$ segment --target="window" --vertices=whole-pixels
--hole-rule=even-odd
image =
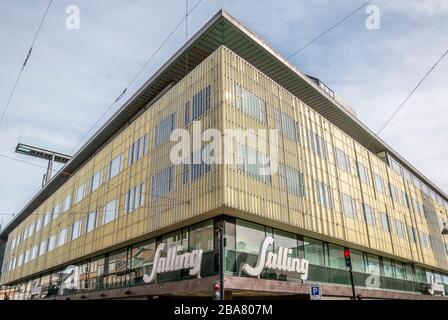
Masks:
[[[204,147],[203,147],[192,154],[191,175],[191,180],[193,181],[197,179],[198,179],[211,171],[210,157],[211,155],[211,145],[209,144]]]
[[[211,105],[211,89],[209,84],[208,86],[201,90],[196,94],[193,96],[192,115],[192,120],[195,120],[210,109]]]
[[[300,143],[300,128],[298,123],[291,117],[288,114],[284,113],[277,109],[275,109],[275,113],[277,126],[278,130],[287,138],[297,143]]]
[[[367,168],[359,162],[357,162],[357,166],[359,178],[360,178],[361,182],[363,182],[367,184],[369,183],[369,176]]]
[[[375,173],[374,174],[374,183],[376,190],[382,193],[384,193],[384,184],[383,180],[381,176]]]
[[[52,213],[52,218],[53,220],[57,218],[59,216],[61,208],[61,206],[62,205],[58,204],[54,207],[53,206]]]
[[[58,238],[57,248],[58,247],[64,245],[66,243],[67,233],[67,228],[62,229],[59,233]]]
[[[254,178],[266,183],[270,183],[271,182],[269,158],[262,153],[245,145],[237,144],[237,148],[236,161],[239,170]]]
[[[356,203],[354,199],[344,193],[342,193],[342,200],[343,210],[344,214],[352,218],[356,216]]]
[[[394,203],[400,203],[399,192],[395,186],[389,183],[390,194],[392,198]]]
[[[44,215],[44,224],[42,225],[46,226],[50,221],[52,216],[52,213],[48,212]]]
[[[266,124],[266,104],[261,98],[249,91],[237,84],[235,84],[235,105],[237,109],[253,118],[259,122]]]
[[[315,180],[313,180],[314,185],[314,189],[316,198],[316,202],[323,206],[327,208],[332,208],[332,202],[331,189],[329,186],[322,182]]]
[[[381,225],[383,230],[389,232],[390,232],[390,227],[388,215],[385,213],[381,212],[380,214],[381,218]]]
[[[85,184],[83,184],[79,186],[76,192],[75,203],[79,203],[84,197],[85,193]]]
[[[50,237],[48,243],[48,252],[52,251],[55,247],[56,241],[56,235],[54,235]]]
[[[80,225],[81,227],[81,220],[77,220],[73,225],[72,230],[72,235],[71,239],[73,240],[77,239],[80,235],[81,230]]]
[[[329,244],[328,246],[329,252],[329,266],[332,268],[337,269],[346,270],[345,260],[344,255],[344,247],[338,246],[333,244]]]
[[[304,238],[304,251],[305,259],[309,260],[310,264],[315,265],[321,266],[325,266],[324,254],[323,245],[322,241],[317,240],[305,237]]]
[[[326,142],[322,137],[315,133],[311,131],[307,131],[309,132],[309,139],[310,149],[317,155],[321,157],[326,159],[327,157],[327,147]]]
[[[167,140],[174,129],[176,125],[176,111],[165,118],[161,120],[157,126],[155,128],[155,135],[154,139],[155,143],[155,147],[157,147],[163,143]]]
[[[341,150],[337,148],[335,148],[336,157],[336,161],[337,165],[340,169],[350,173],[350,159],[348,155],[347,155]]]
[[[157,200],[173,190],[174,184],[175,170],[175,166],[170,166],[155,174],[152,178],[151,188],[151,200]]]
[[[143,157],[143,155],[147,154],[149,150],[149,134],[147,134],[138,139],[130,146],[128,154],[128,164],[131,165],[133,164]]]
[[[131,269],[152,265],[154,258],[156,247],[155,249],[156,244],[155,238],[133,246],[131,252]]]
[[[32,249],[31,251],[31,255],[30,260],[32,260],[36,258],[37,257],[38,249],[38,245],[35,245]]]
[[[22,254],[24,253],[20,254],[17,261],[17,265],[18,267],[22,265],[23,264],[24,254]]]
[[[250,222],[242,220],[236,219],[236,250],[240,252],[244,252],[252,254],[258,255],[259,251],[260,244],[266,236],[264,226]],[[256,259],[254,262],[256,263]]]
[[[185,103],[184,110],[184,125],[187,126],[190,122],[190,101],[188,101]]]
[[[93,192],[96,191],[99,187],[101,183],[101,180],[102,172],[103,171],[99,170],[92,176],[91,181],[91,190],[89,191]]]
[[[391,260],[390,259],[382,258],[383,272],[385,277],[393,278],[394,277],[394,273],[393,264]]]
[[[141,184],[140,184],[135,187],[131,188],[125,195],[124,199],[124,203],[125,209],[124,207],[124,212],[127,213],[131,212],[143,205],[144,203],[145,183]]]
[[[396,229],[398,237],[402,239],[404,238],[404,229],[403,224],[400,220],[396,220]]]
[[[39,248],[39,256],[43,255],[43,253],[44,255],[46,251],[47,239],[44,240],[43,239],[40,243]]]
[[[104,209],[103,220],[103,225],[108,223],[112,221],[116,218],[117,210],[117,199],[115,199],[107,203]]]
[[[121,161],[122,157],[121,154],[120,154],[111,161],[109,168],[109,180],[116,176],[120,171],[121,169]]]
[[[109,274],[124,271],[126,270],[128,265],[127,262],[127,250],[119,250],[121,251],[114,252],[109,254],[108,264],[108,268],[107,270]]]
[[[190,228],[190,234],[189,232],[190,240],[190,250],[200,249],[205,251],[204,252],[210,251],[214,251],[214,233],[213,220],[208,220],[195,225]]]
[[[374,211],[371,207],[366,204],[363,204],[364,212],[364,218],[366,223],[370,225],[375,225],[375,218]]]
[[[400,175],[402,175],[401,167],[400,164],[389,156],[388,158],[389,158],[390,167],[397,173]]]
[[[24,263],[25,264],[30,260],[30,256],[31,252],[32,251],[28,250],[25,252]]]
[[[62,212],[66,212],[70,207],[71,199],[71,195],[68,195],[64,200],[62,210]]]
[[[299,171],[287,165],[279,164],[280,188],[296,196],[305,197],[306,193],[305,191],[305,187],[304,174]]]
[[[95,211],[96,212],[89,213],[87,217],[86,226],[86,233],[93,231],[95,229],[96,225],[97,212]]]

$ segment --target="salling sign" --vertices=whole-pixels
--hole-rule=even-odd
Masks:
[[[164,243],[158,244],[155,254],[154,261],[152,270],[149,276],[146,273],[143,277],[143,281],[146,283],[152,282],[155,278],[157,274],[181,270],[184,269],[189,269],[189,275],[200,275],[200,271],[203,252],[203,250],[193,250],[190,254],[190,252],[179,254],[178,253],[183,251],[183,247],[184,246],[180,245],[176,247],[168,248],[166,257],[162,257],[161,254],[165,247]]]
[[[306,280],[308,275],[309,261],[304,259],[288,257],[288,255],[292,254],[292,249],[282,247],[278,247],[277,253],[267,251],[269,246],[274,244],[274,240],[272,237],[268,236],[263,241],[260,247],[257,264],[253,267],[246,263],[243,266],[243,271],[252,276],[259,276],[265,268],[283,271],[299,273],[302,280]]]

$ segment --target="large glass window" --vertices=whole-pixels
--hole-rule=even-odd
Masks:
[[[159,123],[155,128],[155,137],[154,139],[155,143],[155,147],[159,146],[167,140],[174,129],[175,129],[176,125],[176,112],[174,112],[160,121]]]
[[[305,237],[304,240],[304,249],[305,259],[309,260],[310,264],[321,266],[325,266],[325,262],[324,255],[323,245],[322,241],[309,238]]]
[[[62,229],[59,233],[58,237],[58,241],[57,245],[58,247],[64,245],[66,243],[67,233],[67,228]]]
[[[151,189],[151,196],[152,200],[157,200],[173,190],[174,184],[175,170],[175,166],[170,166],[155,174],[152,178]]]
[[[117,199],[113,199],[112,201],[108,202],[104,209],[103,218],[103,225],[108,223],[112,221],[116,218],[117,212]]]
[[[123,250],[122,250],[109,254],[108,265],[108,274],[116,273],[121,271],[125,271],[128,267],[127,253],[127,249]]]
[[[156,244],[155,239],[152,239],[133,246],[131,250],[131,268],[136,268],[145,266],[152,265],[154,258],[156,248]]]
[[[268,157],[261,152],[258,151],[245,145],[237,144],[237,149],[236,162],[238,166],[239,170],[254,178],[269,184],[271,180],[270,172],[267,170],[269,167],[269,161]]]
[[[350,249],[350,254],[352,265],[352,270],[355,272],[365,273],[366,272],[366,268],[365,264],[364,257],[363,253],[359,251]]]
[[[56,235],[54,235],[50,237],[48,243],[48,252],[52,251],[55,247],[56,243]]]
[[[374,174],[374,183],[375,187],[379,192],[384,193],[384,182],[381,176],[375,173]]]
[[[252,253],[258,255],[261,243],[266,236],[264,226],[246,221],[237,219],[236,222],[236,247],[237,251]]]
[[[347,155],[341,150],[337,148],[335,148],[336,156],[336,162],[338,167],[343,170],[350,173],[350,159],[348,155]]]
[[[89,213],[87,217],[86,226],[86,233],[90,232],[94,230],[96,226],[97,212],[95,211],[96,212]]]
[[[80,235],[81,230],[80,225],[81,227],[81,220],[77,220],[73,225],[72,230],[72,235],[71,239],[73,240],[77,239]]]
[[[332,268],[345,270],[346,268],[345,264],[344,249],[343,247],[331,244],[329,244],[329,266]]]
[[[327,148],[326,141],[319,135],[311,131],[308,131],[310,148],[315,154],[321,157],[326,159],[327,157]]]
[[[83,184],[79,186],[76,192],[75,204],[76,203],[80,202],[84,197],[85,195],[85,184]]]
[[[359,162],[357,162],[357,166],[359,178],[360,178],[361,182],[363,182],[367,184],[369,183],[369,175],[368,170],[364,165]]]
[[[380,214],[381,218],[381,225],[383,230],[389,232],[390,232],[390,228],[389,219],[388,215],[385,213],[381,212]]]
[[[66,212],[70,207],[71,199],[71,195],[68,195],[64,200],[63,205],[62,212]]]
[[[396,220],[396,230],[398,237],[403,239],[404,237],[404,229],[403,224],[400,220]]]
[[[405,279],[405,271],[403,263],[395,261],[394,262],[394,269],[395,277],[399,279]]]
[[[376,275],[380,275],[380,269],[381,271],[379,257],[375,255],[368,254],[367,257],[367,273]]]
[[[205,252],[214,250],[214,241],[213,243],[214,235],[213,228],[214,228],[213,224],[213,220],[208,220],[190,227],[190,250],[201,249]]]
[[[344,214],[350,217],[355,217],[356,213],[356,203],[354,199],[344,193],[341,193],[342,198],[343,210]]]
[[[39,256],[43,255],[43,253],[44,255],[46,251],[47,239],[44,240],[43,239],[40,243],[39,248]]]
[[[316,202],[323,206],[328,208],[332,208],[332,201],[331,188],[327,185],[321,181],[313,180],[314,190],[315,192]]]
[[[237,109],[250,116],[260,122],[264,124],[266,123],[266,103],[259,97],[237,84],[235,84],[235,104]]]
[[[287,138],[297,143],[300,143],[300,130],[299,125],[292,117],[285,113],[277,109],[275,109],[275,115],[276,119],[277,127],[282,134]]]
[[[92,176],[91,181],[91,192],[92,192],[96,191],[99,187],[101,183],[101,180],[102,172],[103,171],[99,170]]]
[[[196,120],[197,119],[203,114],[209,110],[211,106],[211,89],[209,84],[208,86],[201,90],[193,96],[192,116],[192,120]],[[189,113],[187,118],[187,113],[185,116],[185,125],[187,125],[187,119],[190,119],[189,118]],[[190,103],[186,104],[186,110],[188,104],[188,112],[189,110],[189,104]]]
[[[366,204],[363,204],[364,213],[364,217],[367,224],[371,225],[375,225],[375,216],[374,211],[371,207]]]
[[[120,171],[121,169],[122,155],[120,154],[111,161],[109,168],[109,180],[116,176]]]
[[[279,171],[280,185],[281,189],[287,191],[292,194],[296,196],[303,197],[306,195],[305,186],[304,176],[301,172],[296,169],[286,165],[279,164],[278,173]]]
[[[394,277],[394,273],[392,261],[390,259],[384,258],[382,259],[383,265],[383,272],[384,276],[392,278]]]

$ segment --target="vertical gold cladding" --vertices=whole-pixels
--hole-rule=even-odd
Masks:
[[[211,93],[211,108],[195,120],[200,121],[203,129],[219,127],[221,115],[220,101],[221,97],[220,89],[221,73],[219,60],[221,52],[217,51],[206,59],[158,100],[106,145],[102,148],[59,189],[51,196],[10,234],[10,240],[14,239],[32,224],[63,202],[66,196],[70,195],[72,200],[70,208],[7,253],[6,263],[53,235],[57,235],[62,229],[67,228],[67,240],[65,244],[22,265],[2,274],[2,284],[57,266],[143,235],[148,234],[211,210],[222,204],[221,170],[212,165],[211,172],[192,182],[183,185],[181,165],[175,165],[173,190],[159,199],[151,199],[151,177],[161,170],[171,165],[170,156],[171,147],[177,142],[168,140],[156,147],[154,141],[155,126],[164,118],[175,112],[176,123],[175,128],[186,128],[192,134],[192,124],[184,126],[184,111],[186,99],[191,102],[194,95],[209,85]],[[124,198],[129,189],[145,183],[145,197],[144,204],[134,211],[126,214],[124,208]],[[129,166],[129,149],[133,142],[149,133],[149,153]],[[102,224],[105,213],[105,206],[114,199],[118,199],[118,209],[116,218],[110,223]],[[86,223],[88,215],[97,211],[97,227],[91,232],[86,233]],[[109,177],[111,161],[121,155],[120,171],[116,176]],[[71,240],[73,223],[81,219],[81,234],[76,240]],[[92,175],[101,170],[101,182],[98,189],[91,191]],[[76,203],[77,190],[83,183],[86,187],[84,197]]]
[[[82,231],[79,237],[8,272],[2,274],[2,283],[7,283],[70,261],[80,261],[83,257],[147,234],[155,234],[158,230],[224,206],[235,209],[249,219],[260,217],[301,233],[375,252],[443,269],[447,268],[446,258],[437,257],[431,248],[422,246],[418,233],[432,234],[433,227],[422,212],[417,212],[411,203],[409,210],[403,201],[392,201],[389,189],[389,183],[397,189],[400,199],[404,193],[419,203],[426,201],[417,187],[398,174],[376,155],[370,152],[297,98],[223,45],[206,59],[100,150],[64,184],[10,234],[11,241],[69,196],[73,199],[70,208],[9,251],[5,258],[6,263],[67,227],[69,237],[74,223],[81,219]],[[152,199],[152,176],[171,165],[170,152],[175,142],[166,141],[155,147],[155,127],[170,114],[176,112],[176,128],[186,128],[192,136],[192,124],[184,125],[184,111],[186,99],[191,102],[194,95],[207,86],[211,85],[211,109],[198,118],[204,130],[208,128],[227,129],[277,129],[275,109],[288,116],[298,124],[299,142],[294,141],[279,132],[277,162],[303,174],[305,195],[295,195],[281,187],[283,181],[278,172],[272,175],[269,184],[240,171],[235,164],[213,165],[210,173],[189,183],[182,183],[182,165],[175,165],[174,189],[161,199]],[[236,84],[267,103],[265,124],[236,108]],[[145,201],[141,207],[130,213],[125,213],[124,198],[129,189],[145,183]],[[149,153],[129,166],[128,150],[134,142],[149,133]],[[111,222],[103,225],[106,204],[118,198],[118,216]],[[331,206],[323,205],[315,186],[315,182],[331,189]],[[316,142],[310,143],[315,134],[326,142],[327,157],[322,156],[312,151]],[[342,193],[355,200],[354,216],[346,214],[342,199]],[[98,227],[91,232],[85,232],[87,216],[96,211]],[[447,210],[435,200],[424,205],[431,205],[438,216],[447,221]],[[121,154],[121,169],[117,175],[110,177],[110,162]],[[348,167],[344,171],[338,166],[336,151],[347,155]],[[363,210],[364,203],[374,210],[374,222],[367,224]],[[102,171],[100,187],[91,191],[92,176],[98,171]],[[366,168],[367,181],[363,182],[359,177],[357,162]],[[77,189],[85,183],[86,187],[85,196],[76,204]],[[375,187],[375,175],[381,176],[384,183],[382,193]],[[224,149],[226,158],[236,158],[237,148],[235,143],[232,150]],[[390,232],[383,229],[382,212],[389,218]],[[416,229],[416,242],[410,240],[407,228]],[[397,220],[405,227],[403,236],[398,236]],[[266,154],[271,155],[273,150],[267,149]]]
[[[247,219],[261,217],[295,227],[298,233],[311,232],[317,237],[331,241],[335,239],[366,248],[389,255],[443,269],[447,268],[446,258],[437,260],[433,249],[421,245],[418,232],[431,233],[424,212],[416,213],[413,207],[409,209],[401,201],[392,201],[389,183],[397,189],[400,197],[403,191],[420,203],[424,201],[421,191],[393,170],[380,158],[366,149],[323,117],[247,62],[227,48],[223,48],[224,89],[225,103],[223,104],[224,124],[225,129],[276,129],[275,112],[276,108],[298,122],[300,134],[299,144],[279,133],[278,162],[294,168],[304,174],[306,197],[299,197],[285,191],[280,187],[279,173],[273,175],[270,184],[249,176],[235,165],[225,165],[224,180],[225,205],[244,212]],[[262,123],[236,107],[236,85],[240,86],[261,99],[266,103],[267,123]],[[318,202],[313,180],[322,182],[331,187],[332,208],[327,208]],[[322,157],[311,151],[310,132],[316,133],[326,141],[328,157]],[[342,201],[342,192],[356,201],[356,214],[352,217],[344,213]],[[350,170],[343,170],[338,166],[335,153],[337,148],[348,156]],[[374,210],[374,218],[372,223],[366,223],[363,207],[363,202]],[[368,181],[364,182],[360,180],[356,162],[361,163],[367,170]],[[447,220],[447,209],[433,201],[437,214]],[[404,227],[403,236],[398,238],[396,220],[402,221]],[[409,237],[407,228],[414,228],[417,232],[415,244]],[[382,192],[376,188],[375,175],[379,175],[383,181]],[[382,216],[386,216],[389,222],[389,233]],[[236,151],[234,147],[233,152],[234,158]]]

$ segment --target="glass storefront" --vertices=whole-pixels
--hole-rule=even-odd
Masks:
[[[190,253],[196,250],[202,250],[200,276],[205,277],[218,274],[219,248],[217,228],[223,226],[225,234],[225,274],[250,278],[243,269],[244,264],[248,264],[253,267],[257,265],[261,246],[266,237],[272,237],[273,243],[267,247],[266,256],[270,256],[274,262],[305,259],[309,261],[308,277],[306,281],[344,285],[350,285],[349,273],[345,267],[344,250],[342,246],[243,220],[229,217],[221,217],[201,222],[158,237],[149,239],[118,250],[54,271],[7,288],[8,295],[13,299],[29,299],[46,298],[58,295],[70,295],[78,292],[128,287],[145,284],[143,277],[151,273],[154,267],[155,258],[170,260],[171,268],[175,265],[174,261],[184,254],[189,257]],[[354,276],[355,285],[362,287],[373,285],[377,288],[423,293],[427,292],[428,283],[433,279],[443,283],[448,291],[448,276],[413,265],[351,249],[352,268]],[[302,283],[300,273],[282,268],[268,268],[262,269],[259,278]],[[154,281],[157,283],[195,278],[198,275],[189,275],[189,268],[173,269],[156,274]],[[158,246],[163,243],[166,247],[157,258],[156,253]],[[168,249],[171,249],[171,257],[168,256]],[[371,275],[375,275],[373,282],[368,282],[373,280]]]

